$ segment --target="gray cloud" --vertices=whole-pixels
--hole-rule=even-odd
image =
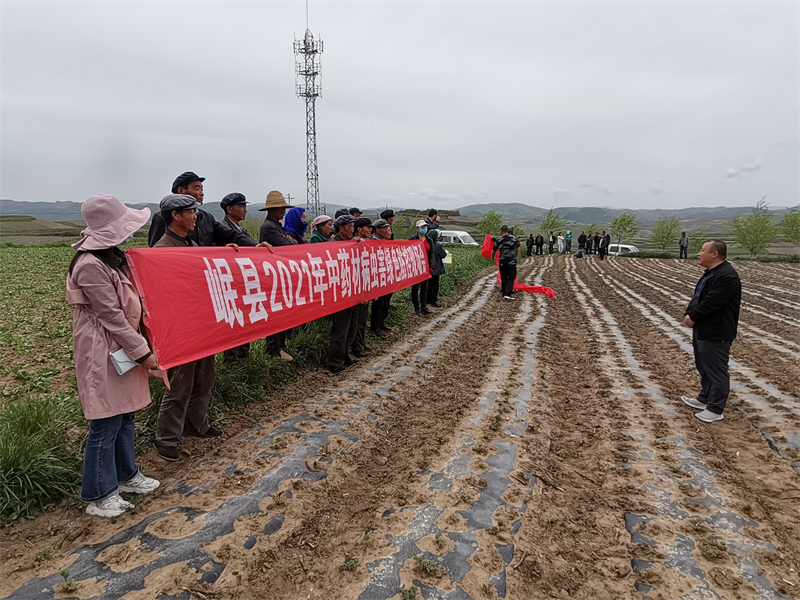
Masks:
[[[372,207],[393,202],[423,209],[434,203],[445,209],[474,202],[522,202],[548,207],[555,199],[552,181],[574,193],[569,202],[598,206],[663,206],[664,196],[652,193],[653,182],[668,176],[670,205],[749,205],[766,193],[775,205],[796,204],[799,188],[800,140],[789,137],[798,131],[798,7],[792,3],[551,3],[318,2],[310,5],[312,30],[324,39],[323,97],[316,103],[321,201]],[[305,25],[304,3],[142,2],[4,2],[1,30],[3,87],[1,196],[22,200],[82,200],[95,193],[112,192],[128,202],[158,201],[178,173],[191,169],[206,177],[206,199],[212,202],[235,189],[260,202],[271,188],[305,199],[305,106],[294,94],[293,35],[302,35]],[[742,157],[761,156],[770,171],[743,169]],[[514,23],[524,23],[524,33],[514,32]],[[735,175],[720,178],[734,164]]]
[[[763,165],[762,164],[761,159],[756,159],[748,163],[744,163],[738,167],[729,168],[726,173],[726,178],[730,178],[737,177],[740,173],[745,172],[755,171],[761,169]]]

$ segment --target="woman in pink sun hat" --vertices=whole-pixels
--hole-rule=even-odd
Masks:
[[[66,282],[67,302],[73,306],[73,349],[78,392],[89,429],[84,458],[81,498],[88,503],[86,513],[111,518],[134,506],[120,497],[120,492],[146,493],[159,488],[159,481],[144,476],[135,464],[134,441],[134,412],[150,404],[148,369],[158,369],[157,361],[141,332],[142,304],[137,291],[133,285],[125,254],[118,246],[128,241],[150,218],[150,209],[132,210],[113,195],[95,195],[84,202],[81,211],[87,226],[81,233],[81,240],[72,245],[78,251],[70,266]],[[112,361],[112,353],[118,365]]]

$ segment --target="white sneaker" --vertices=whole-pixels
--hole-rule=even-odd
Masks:
[[[138,471],[132,478],[125,482],[118,484],[118,491],[122,492],[138,494],[143,494],[151,492],[155,490],[160,486],[160,482],[158,480],[144,476],[140,471]]]
[[[681,400],[687,405],[691,407],[702,411],[706,409],[706,404],[699,401],[695,398],[690,398],[685,396],[681,396]]]
[[[117,517],[133,507],[134,505],[122,499],[118,492],[101,500],[90,502],[86,508],[86,512],[91,515],[109,518]]]
[[[704,422],[709,423],[723,420],[723,415],[714,413],[708,410],[704,410],[701,412],[696,414],[695,417]]]
[[[515,298],[511,296],[503,296],[503,300],[511,301],[515,300]]]

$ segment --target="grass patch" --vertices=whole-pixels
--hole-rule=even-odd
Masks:
[[[75,388],[71,333],[72,309],[64,299],[65,278],[74,250],[58,243],[46,246],[0,245],[0,366],[0,525],[5,526],[21,518],[31,518],[46,508],[75,495],[80,484],[87,427]],[[212,421],[223,424],[228,413],[263,401],[267,395],[298,379],[304,372],[325,366],[330,333],[330,321],[323,318],[295,328],[287,343],[287,350],[294,358],[291,364],[266,354],[263,340],[253,341],[249,358],[237,366],[226,363],[221,354],[216,358],[217,377],[209,412]],[[480,256],[479,247],[450,248],[454,260],[440,280],[440,295],[450,295],[456,285],[474,279],[478,272],[493,262]],[[152,445],[164,385],[151,378],[150,389],[153,402],[136,415],[136,450],[143,453]],[[411,309],[410,292],[409,287],[394,294],[389,319],[389,325],[402,327]],[[130,246],[142,246],[146,241],[136,238]]]

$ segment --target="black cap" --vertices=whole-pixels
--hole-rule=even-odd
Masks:
[[[387,209],[380,213],[380,215],[381,219],[389,221],[388,220],[388,219],[393,218],[395,215],[394,211],[390,209]]]
[[[361,214],[364,212],[360,210],[360,209],[356,207],[353,207],[348,210],[349,214],[355,216],[356,213]]]
[[[371,226],[372,225],[372,221],[368,218],[364,217],[359,217],[355,222],[355,228],[357,229],[361,227],[367,226]]]
[[[334,220],[335,219],[343,215],[345,215],[349,214],[349,213],[348,209],[344,208],[342,208],[337,210],[334,216]]]
[[[247,204],[246,198],[243,194],[239,193],[230,193],[221,200],[220,205],[223,211],[229,206],[243,204]]]
[[[186,188],[188,184],[194,181],[198,181],[203,182],[206,178],[200,177],[195,173],[193,172],[184,172],[176,178],[173,183],[172,190],[173,195],[178,193],[178,188],[181,187]]]

